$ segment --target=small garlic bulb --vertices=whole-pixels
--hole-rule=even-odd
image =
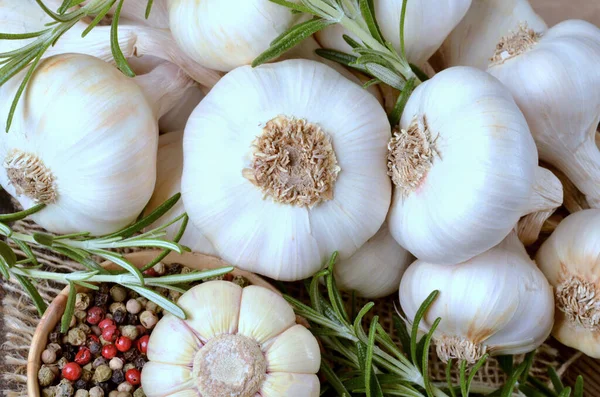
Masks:
[[[511,231],[521,216],[543,208],[543,194],[539,200],[533,200],[536,175],[547,177],[545,173],[537,173],[538,165],[537,151],[524,117],[506,88],[492,76],[475,68],[457,67],[442,71],[418,87],[408,101],[400,125],[401,131],[390,141],[389,166],[395,189],[388,220],[391,233],[397,241],[419,259],[433,263],[456,264],[478,255],[501,242]]]
[[[525,26],[511,36],[504,38],[496,53],[495,62],[490,65],[488,72],[504,83],[525,115],[538,148],[541,159],[563,172],[585,196],[591,208],[600,208],[600,151],[595,142],[596,129],[600,120],[600,89],[600,73],[596,72],[600,61],[600,29],[588,22],[571,20],[554,26],[541,36]]]
[[[130,80],[112,66],[93,57],[77,54],[67,54],[49,58],[40,63],[16,109],[11,129],[0,142],[0,158],[1,162],[0,183],[5,190],[19,201],[25,209],[40,203],[46,204],[45,208],[31,217],[37,223],[51,232],[64,233],[88,231],[96,235],[114,232],[135,220],[150,198],[156,180],[157,118],[171,107],[171,101],[178,101],[178,91],[187,87],[189,80],[180,76],[177,67],[167,64],[146,75]],[[0,88],[0,114],[7,115],[16,91],[21,81],[23,72]],[[4,116],[0,128],[5,129]]]
[[[472,0],[421,0],[417,1],[408,1],[407,5],[404,32],[406,54],[409,61],[418,66],[425,64],[467,12]],[[403,0],[374,0],[375,14],[382,34],[385,39],[393,44],[396,51],[400,51],[400,20]],[[349,34],[341,25],[335,24],[317,33],[316,38],[323,47],[351,53],[351,48],[343,39],[342,34]]]
[[[168,0],[170,25],[174,36],[181,49],[197,62],[208,68],[223,71],[229,71],[239,66],[248,65],[259,55],[268,48],[271,42],[295,23],[298,17],[287,8],[267,0]]]
[[[335,250],[339,251],[342,259],[350,256],[380,229],[390,204],[391,186],[386,173],[386,145],[390,135],[390,127],[385,112],[375,98],[362,88],[321,63],[305,60],[288,60],[255,68],[241,67],[227,74],[210,92],[191,115],[184,133],[184,167],[182,179],[182,192],[184,204],[192,222],[206,235],[222,258],[237,267],[281,280],[291,281],[306,278],[317,272]]]
[[[371,299],[384,297],[398,290],[400,282],[405,270],[414,260],[411,254],[397,243],[390,233],[388,227],[385,222],[380,230],[370,239],[354,254],[349,258],[339,261],[334,268],[336,284],[341,290],[354,291],[360,296]]]
[[[183,166],[183,130],[160,135],[157,160],[157,175],[155,189],[151,199],[146,207],[144,212],[148,214],[174,195],[180,192],[181,188],[181,177]],[[189,222],[180,241],[181,244],[188,247],[194,252],[198,252],[210,255],[216,255],[216,251],[200,230]],[[172,208],[156,222],[148,227],[149,230],[153,229],[174,219],[185,212],[182,200],[179,200],[173,208]],[[166,228],[167,238],[171,240],[175,237],[182,223],[178,222]]]
[[[554,288],[556,306],[555,323],[552,335],[563,344],[577,349],[594,358],[600,358],[600,299],[600,226],[600,209],[590,209],[571,214],[560,223],[549,239],[544,242],[537,254],[536,261],[539,267]]]
[[[534,31],[540,34],[547,30],[547,25],[540,16],[536,14],[527,0],[474,0],[466,15],[445,41],[438,52],[443,67],[462,66],[470,66],[486,70],[491,61],[497,46],[503,37],[518,30],[522,24],[526,24]]]
[[[165,315],[156,326],[149,340],[147,355],[149,360],[144,367],[141,378],[143,390],[148,397],[182,396],[189,397],[207,397],[228,396],[251,397],[259,396],[270,397],[318,397],[320,389],[319,379],[315,374],[319,370],[321,357],[317,340],[306,328],[295,323],[296,317],[291,307],[280,295],[263,287],[253,286],[242,288],[232,282],[210,281],[197,286],[182,295],[177,303],[187,312],[188,320],[181,320],[170,314]]]
[[[433,290],[440,290],[439,295],[428,310],[419,327],[427,333],[438,316],[441,320],[433,336],[438,356],[444,361],[451,359],[465,360],[469,363],[474,363],[487,353],[494,355],[510,355],[528,352],[538,348],[546,339],[552,330],[554,305],[552,289],[542,273],[529,258],[523,246],[513,232],[500,245],[466,262],[453,266],[438,265],[418,260],[407,269],[400,285],[400,304],[408,319],[413,319],[422,303]]]

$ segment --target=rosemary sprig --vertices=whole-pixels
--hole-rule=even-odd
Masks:
[[[28,210],[2,216],[0,223],[0,234],[15,243],[27,257],[19,262],[13,248],[0,240],[0,273],[6,280],[14,276],[30,296],[41,316],[46,308],[46,304],[33,284],[37,280],[49,280],[71,286],[66,308],[61,324],[61,329],[67,330],[74,312],[76,285],[94,289],[93,283],[116,283],[133,290],[180,318],[185,318],[185,312],[177,305],[148,287],[161,287],[181,292],[190,283],[223,275],[232,271],[233,267],[225,267],[218,269],[158,277],[145,277],[142,272],[157,263],[172,251],[182,253],[190,249],[178,244],[187,224],[187,213],[182,215],[163,225],[143,233],[141,231],[160,218],[172,208],[180,198],[180,194],[176,194],[151,213],[130,226],[109,235],[94,237],[87,232],[64,235],[54,235],[43,233],[26,234],[13,231],[7,223],[42,210],[45,206],[37,206]],[[67,257],[81,264],[86,270],[67,273],[58,273],[41,270],[30,246],[39,246]],[[165,250],[140,270],[114,249],[139,248],[160,248]],[[166,227],[181,221],[180,229],[175,241],[164,240]],[[123,269],[118,271],[108,271],[95,261],[95,255],[111,261]]]
[[[325,269],[315,275],[307,285],[311,306],[307,305],[290,296],[285,296],[286,300],[291,303],[298,315],[307,319],[311,325],[310,329],[321,342],[325,349],[320,373],[327,379],[322,389],[329,395],[335,393],[340,396],[397,396],[420,397],[461,397],[490,396],[509,397],[516,396],[539,397],[583,397],[583,378],[578,378],[572,394],[570,387],[564,387],[558,376],[550,369],[554,385],[553,389],[547,387],[540,381],[529,374],[535,353],[529,353],[521,364],[515,366],[512,356],[498,357],[502,368],[507,374],[507,382],[498,390],[474,382],[475,376],[489,358],[487,354],[469,369],[465,360],[457,363],[459,371],[458,384],[452,378],[452,361],[446,365],[446,382],[435,382],[427,371],[430,345],[435,333],[435,325],[425,336],[419,337],[419,325],[439,292],[433,291],[422,305],[413,320],[410,334],[405,323],[398,316],[393,319],[402,346],[397,346],[379,323],[377,315],[370,321],[367,332],[363,327],[365,316],[374,309],[374,303],[369,302],[354,316],[349,316],[333,277],[337,254],[333,254]],[[322,294],[320,281],[324,281],[326,294]],[[439,324],[439,317],[433,324]]]

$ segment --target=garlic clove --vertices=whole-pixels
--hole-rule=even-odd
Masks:
[[[306,397],[319,397],[320,385],[317,375],[307,374],[283,373],[276,372],[268,374],[260,391],[260,395],[263,397],[278,397],[283,396]]]
[[[150,361],[145,364],[143,369],[141,378],[142,382],[142,387],[147,397],[164,397],[179,392],[183,392],[194,387],[194,380],[192,377],[192,371],[189,367],[176,365],[158,363]]]
[[[202,344],[198,338],[184,322],[171,314],[166,314],[161,321],[158,322],[151,335],[148,347],[147,356],[150,361],[161,363],[188,366],[192,365],[196,351],[201,348]],[[178,335],[174,339],[172,335]],[[169,343],[164,343],[164,341],[169,341]]]
[[[296,317],[292,308],[283,297],[274,292],[264,288],[256,286],[249,286],[244,288],[242,293],[238,332],[257,341],[261,344],[278,335],[295,324]]]
[[[319,371],[321,357],[320,353],[320,349],[317,341],[308,329],[301,325],[294,325],[277,337],[265,353],[268,364],[267,369],[269,373],[278,372],[313,374]]]
[[[191,329],[197,333],[203,343],[217,335],[224,334],[232,334],[237,332],[241,298],[242,296],[242,288],[236,284],[224,281],[210,281],[199,285],[190,290],[179,299],[178,303],[190,316],[184,321]]]
[[[205,96],[201,88],[196,86],[187,89],[184,93],[180,101],[166,114],[159,120],[159,128],[161,132],[179,131],[183,131],[189,117],[195,108]]]

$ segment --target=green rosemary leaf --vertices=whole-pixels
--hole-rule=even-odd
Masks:
[[[117,68],[127,76],[130,77],[135,77],[135,74],[128,63],[119,45],[118,36],[118,27],[120,15],[124,0],[120,0],[115,10],[113,17],[110,34],[111,49],[113,57],[116,63]]]
[[[252,67],[256,67],[262,64],[278,57],[301,42],[308,37],[330,25],[334,24],[336,22],[318,18],[314,18],[310,20],[296,25],[291,28],[272,43],[269,49],[268,49],[257,57],[252,63]]]
[[[399,30],[400,38],[400,55],[402,59],[406,59],[405,38],[405,28],[406,12],[408,0],[403,0],[402,5],[400,21],[400,26]]]
[[[512,373],[513,369],[513,356],[507,355],[502,355],[496,357],[501,369],[508,375]]]
[[[74,233],[62,235],[54,236],[54,240],[56,241],[59,240],[74,239],[82,237],[88,237],[90,236],[90,232],[77,232],[79,233]]]
[[[411,342],[410,351],[412,362],[417,366],[417,340],[419,329],[420,323],[424,316],[426,312],[440,292],[436,290],[432,292],[419,308],[417,312],[413,321],[411,336]]]
[[[21,250],[25,255],[31,263],[34,266],[38,266],[39,264],[36,258],[28,244],[20,240],[16,239],[11,239]]]
[[[164,309],[177,317],[181,319],[187,319],[186,314],[183,309],[160,294],[150,289],[137,285],[125,283],[122,285],[133,290],[142,296],[155,303]]]
[[[383,44],[384,42],[378,27],[375,16],[373,6],[372,0],[359,0],[359,5],[362,17],[366,23],[370,33],[373,38],[379,42]]]
[[[318,49],[314,51],[318,55],[324,58],[341,64],[347,66],[352,67],[366,72],[366,68],[362,65],[357,64],[356,62],[358,58],[356,56],[344,53],[336,50],[322,49]]]
[[[467,364],[466,360],[461,360],[459,368],[459,380],[462,397],[467,397],[468,395],[468,390],[467,381],[466,370]]]
[[[392,70],[381,65],[376,63],[367,63],[365,66],[370,74],[384,83],[392,87],[402,91],[404,87],[405,82],[403,78]]]
[[[399,340],[400,340],[403,351],[407,354],[410,352],[411,343],[411,339],[409,334],[405,323],[398,315],[394,314],[393,317],[394,327]]]
[[[423,82],[429,80],[429,76],[421,69],[418,66],[411,63],[412,64],[409,64],[410,67],[413,72],[421,82]]]
[[[49,32],[49,28],[44,30],[34,32],[17,34],[9,33],[0,33],[0,40],[17,40],[33,38],[38,37],[43,34]]]
[[[526,367],[522,374],[522,375],[519,380],[519,383],[526,383],[531,369],[536,352],[535,350],[526,354],[524,362],[527,363]]]
[[[101,274],[108,274],[109,272],[92,259],[89,256],[86,252],[72,247],[56,246],[51,248],[56,252],[66,257],[79,263],[85,267],[89,270],[93,271],[97,271]]]
[[[537,391],[541,392],[546,396],[553,397],[557,397],[557,393],[547,386],[545,382],[543,382],[538,379],[534,377],[529,377],[528,379],[528,383],[530,383]]]
[[[75,284],[83,287],[88,289],[95,290],[99,290],[99,288],[97,285],[83,281],[73,281]]]
[[[447,385],[451,395],[451,397],[456,397],[455,386],[454,388],[451,371],[453,362],[452,358],[451,360],[450,358],[446,364],[446,373],[445,371]]]
[[[116,0],[111,0],[111,1],[107,3],[105,7],[98,13],[94,19],[86,28],[82,33],[81,36],[82,38],[87,36],[91,30],[95,28],[104,18],[106,16],[113,6],[115,4]]]
[[[550,366],[549,368],[548,366],[548,374],[554,388],[557,393],[561,393],[563,391],[564,387],[564,386],[559,376],[554,368]]]
[[[184,274],[178,274],[166,276],[149,278],[150,279],[146,279],[146,283],[153,285],[164,285],[179,284],[190,283],[195,281],[199,281],[203,280],[224,275],[234,270],[233,266],[223,267],[223,268],[199,271],[195,271],[190,273]]]
[[[321,304],[324,300],[321,295],[319,290],[320,282],[321,277],[324,277],[330,274],[328,269],[324,269],[313,276],[309,284],[308,289],[309,296],[311,303],[312,307],[318,312],[322,314],[325,312]]]
[[[345,309],[342,297],[335,283],[334,272],[334,267],[338,257],[338,253],[337,251],[332,254],[327,267],[329,271],[329,275],[325,277],[329,298],[332,306],[338,317],[341,321],[346,323],[350,321],[349,317]]]
[[[90,252],[99,256],[116,264],[126,270],[133,275],[142,286],[143,286],[145,282],[141,271],[127,260],[120,255],[108,251],[100,250],[90,250]]]
[[[431,383],[431,379],[429,375],[429,363],[428,365],[430,345],[434,334],[442,318],[437,318],[432,325],[430,330],[426,336],[425,335],[421,362],[422,364],[421,372],[423,376],[424,387],[428,396],[430,397],[434,397],[433,388]]]
[[[114,233],[102,237],[103,239],[108,238],[119,237],[128,238],[132,236],[146,227],[150,225],[163,216],[167,212],[180,200],[181,194],[177,193],[167,200],[148,215],[132,225]]]
[[[41,296],[38,291],[26,277],[19,275],[14,274],[15,277],[19,282],[23,288],[30,296],[40,316],[43,316],[47,308],[47,306],[45,302]]]
[[[355,343],[357,356],[361,373],[362,373],[363,383],[362,387],[369,388],[365,386],[369,383],[365,383],[366,379],[365,375],[367,371],[366,372],[367,365],[366,367],[367,361],[367,346],[364,342],[360,340]]]
[[[372,86],[378,84],[382,82],[378,79],[377,78],[373,78],[362,85],[363,88],[366,89],[367,89]]]
[[[134,239],[136,240],[118,241],[120,242],[111,243],[111,248],[142,248],[144,247],[161,248],[176,252],[181,254],[185,251],[182,246],[176,243],[164,240],[156,239],[140,240]]]
[[[325,360],[322,360],[320,368],[321,372],[330,384],[335,390],[339,396],[343,396],[350,397],[351,395],[342,382],[333,370]]]
[[[342,37],[347,44],[354,49],[358,49],[362,47],[361,44],[348,35],[344,34]]]
[[[188,290],[174,285],[164,284],[156,284],[156,285],[151,282],[151,280],[146,280],[146,285],[150,286],[161,287],[166,289],[171,290],[178,292],[182,294],[186,292]]]
[[[574,391],[574,397],[583,397],[583,393],[584,381],[583,377],[580,375],[579,375],[576,380]]]
[[[562,390],[558,397],[569,397],[571,394],[571,387],[567,387]]]
[[[533,387],[527,384],[520,384],[519,387],[519,391],[520,391],[527,397],[548,397],[548,395],[537,390]],[[557,397],[554,394],[553,397]]]
[[[311,327],[310,331],[316,336],[334,337],[338,337],[345,338],[345,335],[341,333],[338,331],[332,329],[319,327]]]
[[[17,257],[15,253],[11,247],[9,245],[2,241],[0,241],[0,256],[5,262],[8,267],[11,267],[15,265],[17,261]]]
[[[75,283],[69,280],[69,292],[65,310],[62,317],[61,321],[61,325],[60,332],[63,333],[67,333],[69,329],[70,324],[74,314],[75,309],[76,295],[77,293]]]
[[[74,7],[80,4],[81,4],[87,0],[71,0],[71,2],[69,8]]]
[[[308,7],[304,5],[285,0],[268,0],[276,4],[278,4],[288,8],[295,12],[311,14],[317,16],[319,15],[315,12],[315,11]]]
[[[45,233],[38,232],[34,232],[32,236],[35,242],[41,245],[48,247],[52,247],[53,243],[54,243],[54,239],[52,235]]]
[[[0,68],[0,87],[13,77],[26,67],[36,56],[39,49],[39,44],[34,45],[22,54],[15,54],[15,57],[10,61]],[[10,57],[9,53],[0,54],[3,57],[9,56]]]
[[[379,316],[374,316],[371,323],[368,336],[368,341],[366,357],[365,370],[365,383],[367,390],[367,396],[369,397],[374,396],[379,397],[383,397],[383,393],[380,385],[374,373],[372,364],[373,360],[376,332]]]
[[[38,212],[46,206],[45,204],[39,204],[26,210],[21,211],[9,214],[0,214],[0,222],[11,222],[23,219],[30,215]]]
[[[145,19],[148,19],[151,13],[153,5],[153,0],[148,0],[148,1],[145,12]]]
[[[9,267],[5,259],[1,256],[0,257],[0,273],[6,281],[10,279]]]
[[[1,234],[6,237],[8,237],[12,236],[13,233],[11,229],[5,224],[0,222],[0,234]]]
[[[363,335],[365,335],[361,325],[363,317],[373,308],[375,304],[372,302],[368,302],[370,303],[365,304],[361,310],[359,312],[356,317],[354,321],[353,328],[354,326],[355,334],[360,337],[359,338],[359,339],[363,339],[359,336]]]
[[[63,16],[55,13],[51,10],[44,4],[43,0],[35,0],[36,2],[45,13],[54,20],[58,22],[67,22],[67,19]]]
[[[409,98],[413,91],[416,83],[415,78],[411,78],[405,83],[404,88],[401,92],[391,113],[389,116],[389,120],[392,127],[395,127],[399,125],[401,118]]]
[[[525,370],[527,363],[521,363],[513,372],[509,377],[506,382],[501,392],[501,397],[511,397],[516,384],[523,371]]]
[[[59,8],[58,7],[57,13],[60,15],[64,15],[64,14],[71,6],[71,1],[73,0],[63,0],[63,2]]]
[[[470,373],[467,382],[467,396],[470,391],[472,383],[477,373],[486,362],[489,358],[489,354],[486,354],[471,368]],[[527,371],[529,370],[528,368]]]
[[[143,272],[151,268],[168,256],[172,251],[168,249],[165,249],[156,257],[149,263],[145,265],[142,269]],[[187,227],[188,222],[189,218],[185,213],[183,219],[178,232],[172,241],[178,243],[182,237]]]

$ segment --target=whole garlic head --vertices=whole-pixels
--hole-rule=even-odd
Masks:
[[[554,286],[556,306],[555,323],[552,335],[563,344],[577,349],[594,358],[600,358],[600,299],[600,239],[600,209],[590,209],[571,214],[560,223],[549,239],[544,242],[536,256],[536,262],[549,281]]]
[[[473,0],[472,4],[465,16],[444,42],[439,51],[440,59],[444,68],[455,66],[469,66],[478,68],[485,71],[490,63],[498,44],[503,37],[519,30],[520,26],[524,24],[540,35],[547,30],[547,25],[543,20],[532,8],[527,0]]]
[[[156,184],[154,192],[144,211],[147,214],[154,210],[168,199],[181,191],[181,177],[183,166],[183,131],[177,131],[160,135],[157,160],[157,173]],[[183,245],[188,247],[194,252],[198,252],[210,255],[217,255],[212,243],[205,237],[203,233],[190,222],[189,222],[182,237],[179,242]],[[153,224],[148,227],[148,230],[158,227],[176,218],[185,212],[183,201],[180,199],[172,208]],[[178,234],[182,222],[177,222],[166,229],[166,236],[170,241]]]
[[[600,120],[600,89],[600,75],[597,71],[597,66],[600,62],[600,28],[584,21],[571,20],[560,23],[541,35],[524,26],[510,37],[506,37],[496,53],[495,61],[487,71],[502,81],[511,92],[526,118],[539,151],[540,158],[563,172],[585,196],[591,208],[600,208],[600,151],[595,142],[596,129]]]
[[[143,389],[148,397],[185,396],[211,397],[228,396],[251,397],[258,395],[266,397],[319,397],[320,384],[316,374],[320,366],[320,351],[316,338],[304,327],[295,323],[296,317],[291,307],[280,295],[263,287],[249,286],[243,289],[234,283],[223,281],[211,281],[196,286],[181,296],[178,303],[187,312],[188,320],[181,320],[170,314],[165,315],[156,326],[150,337],[147,354],[149,362],[144,366],[141,379]]]
[[[0,183],[5,190],[19,201],[25,209],[40,203],[46,204],[45,208],[31,217],[35,222],[52,232],[65,233],[88,231],[96,235],[114,232],[135,220],[152,195],[156,177],[156,154],[158,138],[157,111],[161,106],[147,97],[135,80],[126,77],[113,66],[87,55],[67,54],[44,59],[36,70],[16,110],[10,132],[5,134],[0,142],[0,158],[1,162]],[[0,88],[1,129],[5,130],[5,119],[22,78],[22,73]],[[160,95],[160,90],[156,88],[155,94]]]
[[[410,253],[398,244],[392,236],[386,222],[380,230],[350,257],[338,262],[334,268],[335,280],[338,287],[343,290],[355,291],[358,296],[372,299],[386,296],[398,290],[400,282],[405,270],[414,259]]]
[[[469,363],[474,363],[487,353],[492,355],[519,354],[534,350],[546,340],[552,330],[554,306],[552,288],[542,273],[530,259],[516,235],[512,233],[501,244],[470,260],[455,266],[438,265],[418,260],[407,269],[400,285],[400,304],[408,319],[414,318],[421,304],[433,290],[440,290],[439,295],[430,307],[419,326],[422,331],[428,332],[437,318],[442,318],[433,336],[438,356],[444,361],[451,359],[465,360]]]
[[[307,60],[289,60],[256,68],[241,67],[226,75],[210,92],[191,115],[184,133],[184,167],[182,179],[182,192],[184,204],[192,222],[204,232],[222,258],[240,268],[281,280],[299,280],[315,274],[335,250],[339,251],[342,259],[350,256],[379,230],[384,221],[390,203],[391,187],[386,172],[386,145],[390,135],[390,127],[384,110],[372,95],[325,65]]]
[[[421,66],[433,55],[453,29],[460,21],[467,12],[472,0],[419,0],[417,1],[408,1],[404,29],[404,36],[406,55],[409,61],[417,66]],[[400,23],[403,0],[374,0],[375,14],[382,34],[385,39],[393,44],[396,51],[400,52]],[[323,47],[351,53],[351,48],[343,39],[343,34],[349,34],[341,25],[335,24],[317,33],[316,38]]]
[[[419,259],[433,263],[456,264],[482,253],[500,243],[511,231],[521,216],[538,209],[540,203],[532,199],[538,165],[537,151],[526,121],[507,89],[491,75],[474,68],[456,67],[442,71],[418,87],[409,99],[400,123],[400,130],[390,142],[389,166],[395,189],[388,221],[391,233],[397,241]]]
[[[229,71],[237,67],[251,64],[254,59],[269,47],[270,43],[294,24],[298,17],[287,8],[267,0],[168,0],[170,25],[172,33],[182,50],[197,62],[208,68],[223,71]]]

